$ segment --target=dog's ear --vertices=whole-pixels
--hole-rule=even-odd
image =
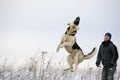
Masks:
[[[80,19],[79,15],[75,20],[80,20]]]
[[[77,17],[74,21],[74,23],[75,25],[79,25],[80,19],[80,17]]]

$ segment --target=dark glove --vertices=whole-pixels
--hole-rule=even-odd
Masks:
[[[99,67],[100,67],[100,63],[97,63],[96,61],[96,66]]]
[[[110,65],[110,67],[111,69],[114,65],[112,62]]]

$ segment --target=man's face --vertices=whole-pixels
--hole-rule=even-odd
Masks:
[[[109,36],[105,36],[104,39],[104,41],[109,41],[110,40]]]

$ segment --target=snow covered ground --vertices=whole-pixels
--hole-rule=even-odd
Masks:
[[[66,68],[66,64],[61,60],[58,62],[56,62],[53,56],[49,56],[48,58],[47,53],[40,53],[42,54],[38,55],[32,57],[28,60],[24,62],[23,63],[23,64],[19,66],[18,67],[16,63],[8,62],[10,61],[6,59],[2,62],[0,62],[0,80],[100,80],[101,73],[101,69],[103,68],[98,68],[96,69],[92,67],[91,67],[88,65],[85,67],[81,69],[79,67],[79,70],[75,72],[65,71],[62,70],[65,68]],[[115,74],[115,80],[120,80],[120,72],[118,69]]]

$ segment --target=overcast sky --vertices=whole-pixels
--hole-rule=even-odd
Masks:
[[[99,48],[100,43],[103,41],[104,34],[109,31],[112,35],[112,41],[117,45],[119,50],[120,50],[120,0],[0,0],[0,58],[14,58],[23,59],[29,57],[33,55],[37,49],[50,52],[50,53],[55,52],[57,45],[59,42],[61,37],[65,31],[67,27],[67,23],[71,22],[72,21],[79,15],[81,19],[80,24],[80,28],[76,36],[77,37],[77,41],[78,43],[85,53],[87,53],[91,51],[93,47],[95,47]],[[63,54],[62,55],[66,54],[66,52],[63,48],[59,53]]]

